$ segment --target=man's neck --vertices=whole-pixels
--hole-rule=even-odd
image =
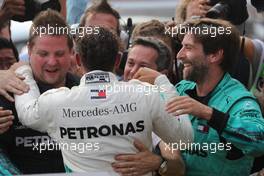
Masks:
[[[41,85],[50,89],[51,88],[56,88],[65,87],[66,85],[66,77],[62,82],[55,84],[51,84],[45,83],[36,79],[35,79],[39,86],[40,85]]]
[[[197,95],[203,97],[201,96],[206,96],[216,87],[219,82],[223,77],[224,73],[222,70],[217,70],[219,71],[214,70],[214,71],[210,73],[210,70],[208,73],[206,76],[206,77],[203,81],[199,82],[197,82],[196,91],[197,91]]]
[[[55,88],[65,87],[66,85],[66,79],[64,79],[64,81],[58,84],[54,85]]]

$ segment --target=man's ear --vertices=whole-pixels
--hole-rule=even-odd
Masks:
[[[27,48],[29,57],[30,57],[32,52],[32,48],[29,44],[28,42],[27,44]]]
[[[29,64],[31,64],[31,60],[32,50],[33,47],[28,44],[30,43],[27,43],[27,47],[29,60]]]
[[[223,49],[220,49],[214,53],[208,55],[209,62],[211,63],[215,63],[220,64],[221,63],[224,56],[224,52]]]
[[[75,52],[74,57],[76,57],[76,62],[79,67],[83,66],[82,65],[81,59],[79,54],[77,52],[76,54]]]
[[[120,53],[119,52],[116,56],[115,60],[114,69],[114,70],[119,68],[120,66],[122,54]]]
[[[89,72],[89,70],[87,70],[82,62],[81,57],[78,53],[75,53],[74,56],[76,60],[77,67],[79,71],[81,74],[82,75],[86,73],[87,72]]]
[[[168,75],[168,69],[163,69],[165,70],[160,71],[161,74]]]

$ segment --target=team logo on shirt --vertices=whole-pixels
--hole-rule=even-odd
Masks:
[[[61,139],[87,139],[103,137],[110,136],[121,136],[134,135],[132,134],[143,132],[145,128],[144,120],[138,120],[140,121],[132,122],[115,123],[108,125],[110,124],[105,124],[94,126],[90,126],[70,127],[60,127],[60,135]]]
[[[207,125],[202,124],[198,124],[197,128],[197,132],[198,131],[202,133],[206,133],[206,135],[209,131],[209,126]]]
[[[85,84],[98,83],[109,83],[110,81],[110,77],[109,73],[103,72],[99,72],[97,73],[92,73],[86,74],[85,79]]]
[[[90,91],[91,95],[91,99],[105,99],[106,97],[106,90],[92,89]]]

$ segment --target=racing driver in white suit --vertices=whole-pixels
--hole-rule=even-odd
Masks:
[[[111,71],[113,70],[118,50],[118,43],[115,35],[111,32],[103,28],[99,28],[99,33],[88,34],[78,40],[77,47],[77,61],[87,73],[81,79],[80,85],[69,89],[64,87],[62,88],[49,90],[41,95],[33,78],[30,65],[18,65],[13,68],[19,67],[16,72],[23,75],[27,84],[30,86],[30,91],[20,96],[15,96],[16,107],[19,119],[23,125],[42,132],[46,132],[57,142],[61,149],[66,171],[71,172],[103,172],[107,175],[119,175],[112,170],[111,164],[114,160],[115,155],[121,153],[136,153],[137,151],[132,142],[136,139],[143,141],[146,146],[151,150],[152,142],[151,133],[154,132],[167,143],[190,143],[193,138],[193,134],[191,124],[187,116],[173,117],[166,113],[164,105],[168,98],[177,93],[164,74],[160,76],[155,80],[155,85],[146,84],[136,80],[125,82],[119,82]],[[44,144],[39,144],[35,147],[43,147]]]

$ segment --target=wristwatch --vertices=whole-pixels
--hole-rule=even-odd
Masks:
[[[160,156],[162,160],[158,170],[157,171],[159,175],[163,176],[167,171],[167,165],[168,161],[166,160],[164,160],[166,159],[162,157],[161,152],[159,147],[159,143],[158,143],[155,148],[154,151],[154,153]]]
[[[163,159],[163,160],[159,168],[158,173],[162,176],[166,173],[168,168],[167,169],[167,165],[168,161]]]

